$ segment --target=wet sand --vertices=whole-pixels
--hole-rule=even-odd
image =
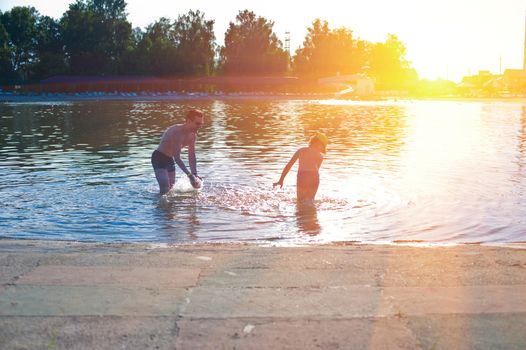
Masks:
[[[0,240],[0,344],[2,349],[37,348],[70,349],[74,348],[201,349],[267,349],[271,348],[320,349],[525,349],[526,343],[526,244],[511,244],[507,246],[466,245],[433,247],[393,245],[321,245],[285,247],[226,244],[168,245],[156,244],[112,244],[10,240]]]

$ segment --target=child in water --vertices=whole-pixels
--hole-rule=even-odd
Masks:
[[[299,158],[299,166],[297,174],[297,198],[298,202],[313,202],[319,185],[319,169],[323,160],[323,153],[325,153],[328,140],[325,134],[317,132],[310,140],[308,147],[304,147],[297,150],[285,167],[278,182],[274,183],[273,186],[283,186],[283,182],[286,176],[293,165]]]

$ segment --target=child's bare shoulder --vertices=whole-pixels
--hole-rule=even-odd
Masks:
[[[300,156],[303,154],[304,154],[309,151],[309,147],[302,147],[298,149],[296,153]]]

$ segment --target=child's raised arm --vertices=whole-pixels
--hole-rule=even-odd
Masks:
[[[282,172],[281,176],[278,182],[273,183],[273,185],[274,187],[278,185],[280,185],[280,188],[282,188],[284,179],[298,158],[299,156],[299,151],[300,150],[296,151],[290,160],[287,164]]]

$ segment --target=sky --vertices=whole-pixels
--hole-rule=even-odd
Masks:
[[[352,29],[355,36],[373,42],[384,41],[389,33],[396,34],[405,45],[407,50],[406,56],[422,78],[434,79],[439,78],[460,81],[463,76],[477,74],[479,70],[487,70],[497,75],[508,68],[521,69],[523,64],[526,21],[526,0],[374,0],[358,1],[352,0],[340,1],[332,0],[299,2],[271,0],[230,0],[226,1],[208,0],[179,1],[173,0],[127,0],[128,19],[134,27],[144,27],[162,17],[173,19],[191,9],[204,11],[206,18],[215,20],[214,28],[218,44],[222,45],[225,31],[240,10],[248,9],[274,22],[274,30],[283,43],[286,31],[290,32],[292,54],[302,44],[308,28],[316,18],[328,21],[330,28],[345,27]],[[74,0],[0,0],[0,11],[6,11],[15,6],[33,6],[43,15],[60,18]]]

